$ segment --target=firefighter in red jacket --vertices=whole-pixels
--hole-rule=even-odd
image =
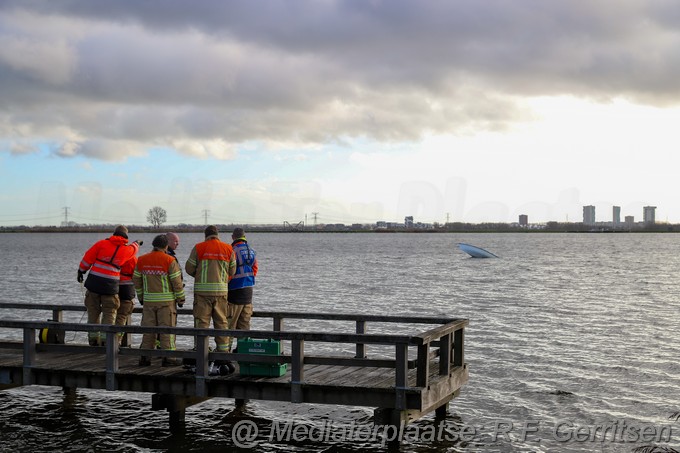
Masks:
[[[88,319],[88,324],[104,324],[113,325],[120,305],[119,292],[120,271],[122,266],[136,255],[142,242],[138,241],[128,244],[128,230],[124,225],[118,225],[111,237],[97,242],[85,253],[80,263],[78,271],[78,282],[83,283],[83,275],[88,272],[87,278],[84,285],[87,290],[85,296],[84,303],[87,309]],[[99,332],[88,332],[89,344],[95,346],[104,343]]]

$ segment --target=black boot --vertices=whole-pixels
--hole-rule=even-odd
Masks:
[[[231,361],[223,361],[223,364],[219,366],[219,373],[222,377],[223,376],[229,375],[235,372],[235,367]]]

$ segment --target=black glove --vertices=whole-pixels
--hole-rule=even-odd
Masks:
[[[139,243],[137,244],[141,247],[143,244],[143,240],[136,240],[133,242]]]
[[[138,296],[138,301],[139,299],[140,305],[144,306],[143,305],[143,303],[144,303],[142,298]]]
[[[185,302],[185,299],[177,299],[176,302],[178,307],[181,308],[182,308]]]
[[[82,283],[84,280],[84,276],[83,278],[84,273],[82,271],[78,270],[77,278],[77,282],[80,283]]]

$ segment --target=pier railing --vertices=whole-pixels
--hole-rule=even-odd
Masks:
[[[121,355],[187,358],[196,360],[195,396],[208,397],[209,361],[218,360],[244,361],[258,363],[290,363],[291,402],[303,402],[304,369],[307,364],[391,368],[395,370],[395,409],[406,409],[406,391],[410,388],[408,376],[410,369],[416,369],[415,387],[427,388],[431,378],[430,362],[439,357],[437,375],[451,377],[452,367],[464,367],[464,330],[469,320],[444,317],[426,317],[260,311],[253,313],[254,318],[272,318],[272,330],[226,330],[183,327],[145,327],[132,325],[120,326],[63,322],[64,311],[84,312],[86,307],[74,305],[0,303],[0,309],[14,309],[52,311],[52,319],[48,321],[0,319],[0,328],[23,330],[23,342],[0,340],[0,348],[23,349],[23,386],[32,384],[32,371],[36,364],[36,351],[71,351],[80,353],[105,354],[106,390],[117,390],[116,374],[119,370],[119,359]],[[209,351],[209,339],[217,335],[243,339],[244,337],[290,341],[290,354],[273,355],[215,352]],[[119,348],[118,333],[128,334],[170,334],[195,338],[195,350],[150,350],[135,348]],[[82,344],[40,344],[36,342],[37,333],[44,328],[57,328],[67,332],[100,332],[106,335],[105,347],[95,347]],[[355,324],[354,332],[348,333],[289,331],[284,330],[285,320],[306,320],[349,321]],[[305,342],[355,344],[356,357],[305,354]],[[412,334],[367,334],[367,323],[393,323],[401,325],[436,325],[424,331],[416,331]],[[368,358],[366,345],[384,345],[393,347],[393,358]],[[192,314],[191,309],[178,309],[178,315]],[[416,350],[415,359],[408,358],[410,348]],[[141,313],[141,308],[136,308],[135,313]]]

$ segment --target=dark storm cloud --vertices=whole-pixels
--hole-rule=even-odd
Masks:
[[[526,116],[517,101],[526,96],[572,95],[605,101],[618,97],[660,106],[678,103],[680,92],[679,9],[675,2],[655,0],[565,1],[528,0],[524,1],[323,1],[216,2],[196,1],[54,1],[0,1],[0,95],[2,99],[0,131],[14,149],[27,149],[25,141],[50,139],[69,144],[67,153],[103,157],[112,146],[106,143],[124,140],[159,146],[182,142],[224,142],[229,147],[251,141],[299,143],[321,143],[355,137],[389,141],[418,139],[422,134],[500,128]],[[213,150],[206,155],[228,158],[233,152]]]

